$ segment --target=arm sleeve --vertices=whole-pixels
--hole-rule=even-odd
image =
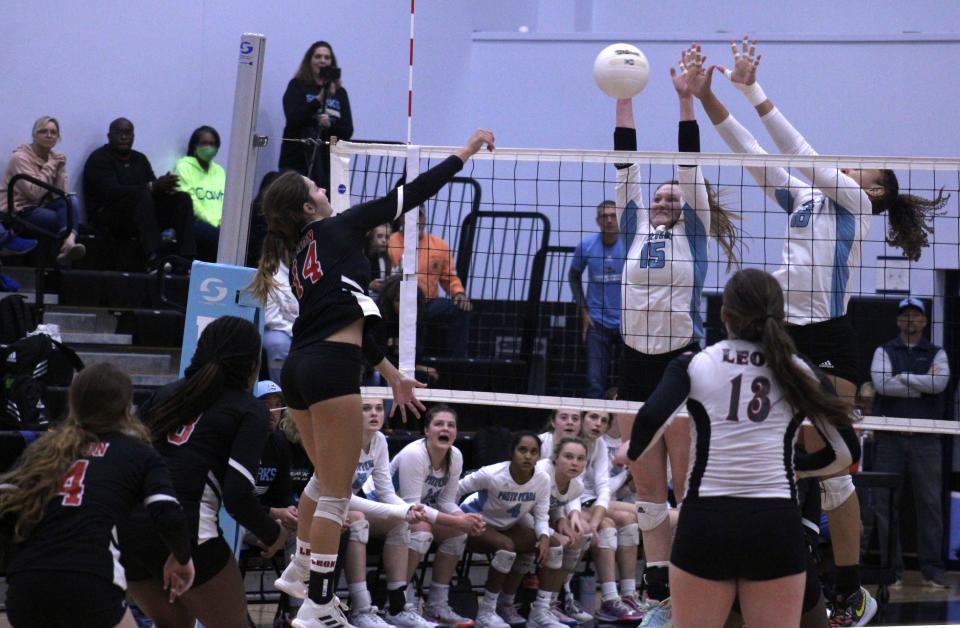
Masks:
[[[893,373],[891,361],[883,347],[879,347],[875,350],[871,365],[871,379],[877,394],[890,397],[899,397],[904,398],[913,396],[908,385],[901,377]]]
[[[348,94],[346,88],[338,88],[335,98],[339,99],[341,105],[340,116],[336,123],[332,125],[329,130],[329,136],[335,136],[339,139],[348,140],[352,138],[354,131],[351,108]]]
[[[533,508],[534,524],[535,533],[538,538],[542,536],[549,536],[550,532],[549,519],[550,493],[552,479],[544,478],[536,492],[536,500]]]
[[[596,463],[594,466],[594,491],[596,495],[595,504],[606,509],[608,508],[611,500],[611,495],[609,478],[610,472],[610,460],[605,446],[599,438],[594,444],[594,454],[596,457]]]
[[[582,509],[582,505],[580,495],[569,502],[568,503],[565,508],[565,513],[568,515],[574,512],[580,512]]]
[[[462,454],[456,449],[451,448],[451,454],[452,458],[450,468],[450,472],[447,483],[442,490],[438,498],[438,510],[448,514],[458,514],[462,512],[458,506],[457,499],[459,479],[462,472]]]
[[[872,204],[869,198],[856,182],[835,167],[819,166],[813,168],[798,168],[802,175],[810,180],[813,186],[819,189],[827,196],[846,209],[857,214],[872,213]],[[783,154],[794,155],[818,155],[806,140],[790,123],[778,109],[774,108],[761,119],[776,144]]]
[[[296,129],[312,125],[314,116],[322,104],[321,99],[315,99],[309,102],[306,99],[306,93],[295,79],[289,82],[283,96],[282,102],[287,128]]]
[[[898,377],[904,380],[911,391],[924,394],[939,394],[945,389],[949,381],[950,375],[950,371],[948,359],[945,352],[941,347],[936,354],[932,365],[934,369],[934,373],[901,373]]]
[[[412,181],[404,185],[399,186],[383,197],[351,207],[340,215],[353,228],[365,233],[377,225],[396,220],[404,213],[420,205],[435,194],[463,168],[464,163],[454,154],[447,159],[422,173]]]
[[[711,216],[709,199],[705,182],[698,166],[680,165],[678,169],[678,180],[681,191],[682,203],[692,208],[709,234]],[[678,129],[678,147],[681,152],[700,152],[700,137],[698,123],[694,120],[680,121]]]
[[[758,184],[762,187],[766,195],[776,202],[787,212],[792,211],[792,206],[785,206],[778,195],[778,190],[786,190],[788,194],[795,190],[799,190],[810,186],[795,177],[790,176],[784,168],[776,167],[761,168],[748,166],[747,170]],[[739,153],[754,154],[768,154],[751,133],[737,121],[732,114],[715,127],[721,137],[732,151]],[[781,191],[780,196],[785,196]]]
[[[423,494],[423,487],[429,462],[424,463],[419,455],[414,452],[404,449],[395,459],[396,468],[393,479],[395,483],[397,496],[405,502],[409,504],[419,503]]]
[[[366,515],[382,518],[405,519],[407,513],[412,505],[401,501],[401,504],[389,503],[384,503],[363,498],[356,495],[351,495],[350,500],[350,509],[359,511]]]
[[[376,329],[381,326],[380,319],[376,317],[376,320],[367,325],[363,336],[361,349],[365,358],[371,367],[376,367],[386,357],[383,348],[378,340],[378,335]]]
[[[820,477],[837,474],[859,461],[861,454],[859,441],[853,428],[849,425],[837,426],[821,420],[812,420],[813,425],[826,443],[825,447],[811,454],[804,454],[795,456],[795,464],[798,478],[813,477]]]
[[[378,447],[374,461],[374,465],[371,474],[376,492],[378,501],[385,504],[400,505],[404,506],[404,514],[408,504],[396,494],[390,474],[389,467],[389,456],[386,439],[382,437],[382,446]]]
[[[639,165],[634,164],[617,164],[615,191],[615,201],[617,217],[620,227],[620,231],[625,243],[625,251],[629,252],[632,242],[638,231],[639,225],[648,223],[647,211],[644,206],[641,186],[642,178]],[[614,134],[614,142],[615,150],[636,151],[636,130],[632,129],[617,127]]]
[[[266,406],[262,404],[252,405],[244,410],[232,444],[222,491],[223,503],[227,512],[265,544],[270,545],[275,542],[280,532],[279,525],[272,520],[256,498],[254,477],[263,448],[268,436],[268,422]]]
[[[190,535],[187,520],[176,497],[176,493],[168,469],[160,455],[150,447],[145,457],[145,469],[142,488],[143,502],[158,534],[180,564],[185,564],[190,560],[191,548]]]
[[[662,434],[670,419],[687,399],[690,391],[689,365],[694,356],[693,354],[684,354],[672,360],[665,371],[662,379],[654,391],[638,412],[634,422],[627,456],[632,460],[637,460]]]

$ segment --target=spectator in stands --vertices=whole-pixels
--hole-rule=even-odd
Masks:
[[[568,274],[568,281],[575,300],[580,310],[582,325],[582,339],[586,346],[587,374],[587,386],[585,397],[602,399],[606,389],[610,365],[622,342],[620,334],[621,285],[625,254],[624,242],[621,238],[615,203],[608,199],[597,205],[596,221],[601,231],[584,239],[576,246]],[[585,296],[582,283],[582,274],[585,268],[589,270],[589,284]]]
[[[288,267],[281,262],[274,277],[278,287],[268,294],[265,307],[265,330],[263,338],[263,347],[267,357],[267,363],[270,376],[273,381],[281,381],[281,372],[291,345],[293,324],[299,314],[299,305],[290,288]]]
[[[381,313],[381,323],[374,328],[374,336],[384,355],[395,367],[399,365],[400,289],[401,276],[393,274],[384,281],[377,303],[379,309]],[[425,303],[422,292],[418,289],[418,324],[415,375],[418,380],[432,385],[438,381],[439,375],[436,369],[419,363],[421,356],[421,340],[424,336],[423,313]]]
[[[251,203],[251,207],[248,240],[247,259],[246,266],[255,268],[258,264],[263,243],[267,230],[266,221],[262,209],[263,196],[271,183],[280,175],[280,171],[270,171],[264,175],[261,181],[257,195]]]
[[[390,233],[390,225],[385,223],[371,230],[368,235],[367,256],[370,262],[372,279],[368,287],[371,298],[376,299],[383,286],[385,279],[392,274],[392,263],[387,252],[387,244]]]
[[[207,262],[216,262],[225,186],[225,171],[221,166],[213,161],[221,145],[219,133],[211,126],[201,126],[192,133],[188,143],[187,154],[175,163],[174,174],[179,177],[179,190],[188,193],[192,199],[194,216],[194,233],[198,259]]]
[[[65,198],[53,195],[48,189],[24,180],[15,182],[13,192],[13,208],[7,207],[10,179],[19,174],[27,175],[63,191],[67,192],[66,155],[53,150],[60,138],[59,122],[51,116],[42,116],[33,124],[32,143],[17,146],[7,164],[0,193],[0,211],[12,211],[21,219],[40,229],[57,234],[61,240],[57,262],[64,265],[83,258],[86,252],[84,245],[76,243],[79,218],[77,207],[67,203]]]
[[[308,48],[294,77],[290,80],[283,96],[283,106],[285,118],[284,138],[327,140],[331,137],[347,140],[353,136],[353,122],[348,94],[340,79],[341,72],[331,45],[324,41],[317,41]],[[279,170],[292,169],[313,179],[318,186],[325,189],[329,189],[329,152],[325,147],[297,142],[282,142],[279,163]]]
[[[418,284],[425,297],[425,303],[423,320],[427,323],[441,323],[445,330],[446,348],[452,357],[467,358],[470,320],[472,305],[456,272],[453,255],[447,243],[440,237],[426,232],[426,213],[421,207],[419,211],[418,228],[419,232],[418,249]],[[404,235],[402,229],[389,236],[388,252],[394,268],[400,266],[404,244]],[[440,286],[450,298],[439,298]]]
[[[84,183],[85,203],[88,217],[93,224],[115,236],[138,235],[148,271],[156,269],[160,264],[161,231],[170,227],[176,231],[179,255],[186,258],[195,258],[196,249],[193,226],[193,210],[190,195],[177,191],[178,177],[168,172],[160,177],[156,176],[146,155],[132,149],[134,138],[134,126],[127,118],[118,118],[110,123],[107,144],[95,150],[88,158],[84,168]]]
[[[927,322],[924,303],[913,296],[901,300],[896,321],[900,334],[875,350],[871,366],[871,378],[876,391],[872,410],[876,415],[907,418],[943,419],[945,404],[944,392],[950,377],[948,358],[944,350],[925,339],[923,335]],[[925,586],[937,589],[949,588],[944,581],[942,503],[942,443],[940,435],[932,434],[877,431],[874,470],[896,474],[901,477],[909,470],[917,518],[917,554]],[[894,495],[893,522],[887,521],[890,510],[889,494],[883,490],[874,493],[881,551],[886,554],[890,529],[898,530],[900,488]],[[899,580],[904,570],[899,539],[895,539],[893,562]]]
[[[297,508],[294,504],[294,497],[291,478],[291,454],[289,442],[281,430],[277,429],[283,415],[284,405],[282,389],[273,381],[264,380],[257,383],[254,388],[254,396],[264,402],[269,411],[269,427],[270,433],[262,453],[256,476],[256,493],[261,504],[269,510],[271,517],[289,530],[295,531],[297,527]],[[292,548],[294,544],[294,536],[290,535],[287,545]],[[252,546],[256,545],[256,541],[252,539],[248,544]]]

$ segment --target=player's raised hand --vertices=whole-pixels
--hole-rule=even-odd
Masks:
[[[756,82],[757,68],[763,55],[756,53],[757,41],[744,36],[738,48],[738,42],[731,42],[731,47],[734,57],[734,68],[730,70],[721,66],[720,68],[731,82],[743,85],[751,85]]]

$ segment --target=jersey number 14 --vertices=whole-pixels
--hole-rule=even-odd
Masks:
[[[317,256],[317,248],[316,241],[310,241],[303,265],[302,271],[298,273],[296,267],[296,261],[293,274],[294,287],[298,298],[302,298],[303,290],[301,279],[308,281],[312,284],[316,284],[323,276],[323,270]]]

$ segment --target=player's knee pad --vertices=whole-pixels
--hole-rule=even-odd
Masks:
[[[303,490],[303,494],[316,503],[320,498],[320,483],[318,478],[313,474]]]
[[[664,522],[668,517],[668,510],[669,506],[667,502],[651,502],[637,501],[636,506],[638,524],[640,531],[650,531],[654,529]]]
[[[318,496],[316,507],[314,513],[314,518],[323,518],[335,522],[338,526],[342,526],[347,516],[349,505],[349,499],[324,496]]]
[[[404,546],[409,547],[410,543],[411,535],[409,524],[403,523],[395,526],[387,531],[384,541],[385,545]]]
[[[611,527],[609,528],[601,528],[597,533],[597,547],[600,549],[605,549],[616,550],[618,546],[617,539],[617,532],[616,528]]]
[[[639,545],[640,539],[640,534],[639,525],[636,523],[632,523],[618,529],[618,546],[623,547],[634,547]]]
[[[353,542],[358,542],[362,544],[367,544],[369,540],[369,523],[366,519],[350,522],[349,529],[349,540]]]
[[[516,574],[525,575],[532,572],[535,565],[535,555],[531,553],[526,553],[518,555],[512,566],[511,571]]]
[[[467,534],[461,534],[447,539],[439,544],[438,551],[446,554],[461,557],[466,546],[467,540]]]
[[[822,494],[822,506],[823,510],[828,512],[837,508],[847,501],[855,491],[851,476],[849,474],[844,476],[826,479],[821,480]]]
[[[564,552],[562,546],[550,546],[547,555],[543,563],[544,567],[555,570],[561,568],[563,564]]]
[[[505,550],[497,550],[490,564],[493,569],[504,574],[509,573],[516,559],[517,553]]]
[[[414,531],[410,533],[409,548],[422,556],[426,555],[433,541],[434,536],[430,531]]]

